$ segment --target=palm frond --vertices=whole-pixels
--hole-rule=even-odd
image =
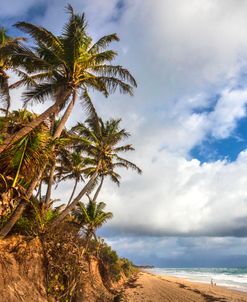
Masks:
[[[117,90],[115,89],[119,89],[119,92],[124,94],[128,94],[131,96],[133,96],[133,87],[130,85],[114,77],[98,77],[97,80],[106,87],[108,92],[111,93],[113,93]]]
[[[102,37],[90,48],[88,52],[91,53],[97,53],[104,49],[111,43],[114,41],[119,41],[119,38],[115,32],[114,34],[108,35]]]
[[[142,174],[142,171],[138,166],[131,162],[125,159],[118,156],[119,155],[114,155],[114,156],[119,162],[121,164],[125,165],[125,166],[127,169],[130,168],[135,171],[137,171],[138,174]]]
[[[61,43],[58,37],[57,38],[54,34],[43,27],[39,26],[26,22],[17,22],[14,26],[26,33],[30,35],[36,42],[39,45],[45,45],[50,48],[54,50],[56,52],[61,54],[63,51]]]
[[[47,98],[52,95],[53,95],[56,90],[56,86],[52,83],[43,83],[45,84],[40,84],[33,87],[24,93],[24,103],[25,107],[30,101],[35,101],[43,103],[45,100]]]
[[[114,148],[113,147],[114,152],[119,153],[117,152],[121,152],[134,151],[135,150],[132,145],[128,144],[128,145],[118,147]]]
[[[82,104],[87,113],[89,114],[91,118],[98,120],[98,116],[95,108],[89,94],[87,89],[85,87],[81,96]]]
[[[124,81],[128,82],[130,84],[135,87],[137,87],[137,85],[136,81],[129,71],[121,66],[119,65],[116,66],[112,65],[97,65],[93,67],[92,66],[92,70],[98,74],[98,75],[110,77],[117,77]]]

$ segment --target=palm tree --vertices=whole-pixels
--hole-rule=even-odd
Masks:
[[[102,119],[97,119],[94,115],[86,121],[85,125],[80,123],[75,127],[73,129],[72,133],[74,133],[74,139],[78,141],[78,144],[75,143],[75,150],[85,153],[84,163],[86,168],[82,171],[89,180],[79,193],[74,199],[61,213],[53,223],[51,227],[55,227],[57,225],[68,215],[70,211],[74,209],[83,196],[87,193],[91,191],[100,178],[103,183],[103,181],[105,176],[109,176],[114,183],[120,184],[120,175],[114,170],[117,168],[123,168],[135,170],[140,174],[141,170],[133,163],[123,158],[118,155],[119,152],[125,152],[135,150],[130,144],[122,146],[118,145],[123,139],[129,137],[129,133],[124,129],[120,129],[119,126],[121,120],[116,120],[112,119],[104,123]]]
[[[50,130],[47,124],[43,123],[16,143],[7,151],[0,154],[0,159],[1,163],[0,170],[0,175],[4,176],[1,180],[6,180],[0,182],[0,189],[1,193],[0,198],[1,207],[0,215],[6,215],[6,211],[11,212],[11,207],[15,209],[12,220],[11,218],[0,232],[0,238],[6,235],[13,225],[13,221],[17,221],[16,211],[18,212],[20,208],[25,208],[25,206],[29,200],[27,197],[33,178],[42,171],[42,168],[45,162],[49,161],[50,156],[51,144]],[[19,129],[33,120],[37,116],[25,110],[11,112],[8,117],[4,118],[8,124],[7,130],[9,134],[19,130]]]
[[[58,160],[58,167],[55,169],[57,170],[56,177],[58,182],[61,181],[69,180],[73,179],[75,181],[73,189],[71,195],[67,204],[69,205],[72,200],[76,190],[77,186],[80,181],[84,181],[83,176],[84,170],[85,168],[84,159],[80,153],[78,152],[72,152],[64,151],[66,152],[61,152],[59,157]]]
[[[95,203],[97,202],[89,198],[89,201],[87,205],[81,202],[79,202],[77,206],[73,212],[72,213],[74,220],[80,227],[84,228],[85,232],[86,243],[85,248],[87,251],[88,244],[90,240],[91,240],[93,236],[97,242],[96,231],[99,228],[110,219],[114,216],[111,212],[105,212],[104,210],[106,206],[107,205],[103,202]]]
[[[31,35],[35,43],[35,48],[32,50],[24,46],[16,51],[13,57],[15,64],[25,67],[19,74],[21,80],[11,87],[18,87],[21,85],[27,85],[28,90],[24,95],[26,102],[33,101],[43,102],[47,97],[51,96],[55,103],[44,112],[27,127],[22,128],[19,132],[8,138],[6,138],[0,147],[0,153],[12,144],[20,139],[47,118],[53,114],[57,114],[62,108],[67,107],[66,116],[60,126],[57,137],[63,128],[69,116],[78,97],[79,96],[87,110],[91,112],[95,111],[91,100],[88,93],[88,89],[93,89],[99,91],[107,96],[118,88],[121,93],[133,94],[133,87],[136,87],[136,81],[128,71],[121,66],[115,66],[111,64],[118,53],[111,50],[106,50],[108,46],[111,42],[120,40],[115,33],[101,38],[95,43],[92,42],[92,38],[86,33],[86,23],[84,14],[75,14],[72,7],[68,4],[69,20],[65,25],[61,36],[56,36],[45,28],[25,22],[16,23],[16,27]]]
[[[32,178],[37,172],[43,164],[43,163],[49,159],[50,155],[51,143],[50,130],[48,124],[42,123],[40,127],[35,129],[12,146],[12,148],[7,151],[0,154],[0,159],[1,163],[0,170],[1,175],[5,176],[11,183],[11,187],[15,187],[19,182],[25,187],[29,184]],[[1,119],[1,126],[7,130],[7,134],[14,133],[34,119],[36,118],[36,115],[26,110],[12,111],[6,119],[6,117]],[[5,122],[9,126],[5,128]]]
[[[3,108],[0,109],[5,112],[5,116],[7,116],[9,111],[10,106],[10,102],[9,83],[8,81],[9,77],[7,73],[7,71],[14,68],[12,60],[12,52],[13,48],[18,48],[19,46],[19,42],[24,40],[24,38],[19,37],[13,38],[7,35],[7,30],[1,26],[0,31],[0,100],[3,104]]]

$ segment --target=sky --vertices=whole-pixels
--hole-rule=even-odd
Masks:
[[[127,157],[143,169],[143,175],[139,176],[130,171],[121,171],[122,179],[120,188],[107,181],[99,198],[107,203],[107,209],[113,212],[115,218],[99,232],[121,256],[128,257],[138,264],[149,264],[162,267],[205,266],[247,266],[247,189],[247,109],[247,34],[247,2],[243,0],[93,0],[71,0],[70,2],[76,11],[85,12],[88,23],[88,33],[96,40],[103,35],[117,32],[121,42],[112,44],[112,48],[118,52],[116,63],[128,68],[137,80],[138,84],[134,97],[116,94],[107,99],[96,93],[92,93],[95,105],[100,115],[106,118],[122,118],[122,125],[132,134],[130,140],[136,150]],[[25,20],[42,25],[59,35],[66,19],[65,8],[67,1],[57,0],[11,0],[1,3],[0,24],[9,27],[9,33],[20,35],[11,25],[20,20]],[[69,195],[72,183],[64,181],[55,192],[55,196],[62,199]],[[69,126],[84,118],[83,110],[79,103],[70,118]],[[13,108],[19,108],[22,104],[19,91],[13,91]],[[38,112],[45,107],[37,106],[31,109]]]

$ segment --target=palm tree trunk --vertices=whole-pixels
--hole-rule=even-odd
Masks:
[[[1,81],[2,79],[1,87],[2,85],[1,89],[3,93],[3,97],[2,95],[3,100],[5,103],[5,108],[6,106],[5,113],[5,117],[9,117],[8,116],[10,105],[10,101],[11,101],[10,97],[9,88],[9,80],[8,82],[9,77],[6,72],[2,70]]]
[[[70,212],[73,208],[74,209],[83,196],[91,189],[98,175],[98,169],[96,169],[96,170],[90,179],[87,183],[72,202],[72,203],[67,206],[54,221],[51,225],[51,229],[58,225]]]
[[[69,117],[73,109],[75,102],[76,98],[76,94],[74,91],[72,99],[67,108],[64,114],[61,119],[61,120],[53,136],[53,139],[59,138]],[[55,153],[55,158],[52,164],[50,171],[49,179],[47,189],[45,203],[47,206],[49,202],[50,201],[52,188],[54,180],[54,176],[56,164],[56,155]],[[55,149],[55,146],[53,146],[51,152],[53,153]]]
[[[0,239],[4,239],[8,234],[11,230],[17,221],[18,221],[22,214],[28,202],[21,200],[17,207],[16,208],[14,212],[6,224],[0,231]]]
[[[28,202],[27,201],[31,198],[33,191],[35,188],[39,180],[42,176],[44,169],[42,169],[37,177],[33,179],[26,193],[26,197],[25,200],[22,199],[16,208],[14,212],[8,221],[5,225],[0,231],[0,239],[2,239],[6,237],[7,235],[11,230],[17,221],[18,221],[22,214],[25,209]]]
[[[50,201],[51,197],[51,193],[54,180],[54,176],[56,164],[56,161],[54,160],[53,159],[52,164],[50,171],[49,179],[47,187],[45,202],[44,202],[46,205],[47,206]],[[53,149],[51,152],[54,151]]]
[[[57,127],[55,132],[53,136],[53,139],[59,138],[64,128],[67,121],[70,116],[75,104],[76,98],[76,91],[74,91],[73,94],[72,99],[63,115],[59,124]]]
[[[102,187],[104,179],[104,175],[103,177],[102,175],[101,180],[99,187],[97,189],[93,198],[93,202],[95,202],[97,199],[99,193]]]
[[[42,185],[42,180],[41,180],[36,194],[35,197],[36,198],[40,200],[38,201],[41,201],[41,197]]]
[[[78,182],[78,180],[76,179],[73,189],[72,193],[69,200],[67,204],[68,206],[70,204],[74,195]]]

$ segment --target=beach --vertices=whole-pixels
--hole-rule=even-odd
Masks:
[[[247,302],[247,293],[229,289],[225,287],[217,286],[212,286],[211,284],[207,284],[191,282],[181,278],[166,276],[160,276],[145,272],[142,271],[126,285],[124,292],[124,296],[128,302],[199,302],[212,302],[210,301],[226,302],[230,301],[235,302]]]

